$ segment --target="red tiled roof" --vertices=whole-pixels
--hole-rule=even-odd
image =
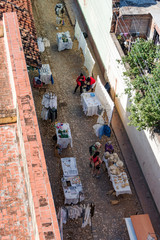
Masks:
[[[38,67],[38,69],[41,65],[40,54],[38,49],[36,33],[36,29],[35,29],[33,16],[31,2],[30,0],[11,0],[9,1],[5,0],[1,0],[0,3],[0,19],[2,19],[3,15],[3,13],[8,12],[16,12],[19,24],[19,27],[21,35],[23,48],[25,56],[26,62],[29,66]]]

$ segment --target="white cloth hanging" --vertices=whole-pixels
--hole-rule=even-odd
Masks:
[[[86,47],[86,51],[84,55],[85,60],[84,65],[87,69],[89,73],[89,76],[93,75],[92,74],[92,72],[95,62],[88,47]]]
[[[75,30],[75,34],[74,35],[78,41],[79,43],[81,35],[82,32],[80,28],[77,20],[76,21]]]
[[[49,64],[42,64],[42,66],[40,70],[39,70],[41,83],[42,82],[46,84],[50,84],[52,75],[52,72],[51,72]]]
[[[54,94],[50,93],[46,93],[43,95],[42,104],[45,108],[50,108],[48,107],[53,108],[57,109],[57,96]]]
[[[114,107],[114,104],[112,100],[107,91],[101,82],[100,78],[98,77],[100,76],[97,76],[97,80],[95,89],[95,93],[98,97],[101,103],[102,107],[106,110],[108,118],[108,125],[110,125],[111,120]]]
[[[48,109],[43,106],[41,114],[41,118],[44,120],[48,120],[48,115],[49,109]]]
[[[81,48],[83,52],[84,57],[85,56],[87,45],[87,43],[82,32],[81,33],[79,41],[79,45],[78,49],[80,49]]]
[[[90,207],[88,203],[86,210],[85,211],[84,223],[82,223],[82,228],[84,228],[88,223],[90,227],[91,225],[91,220],[90,211]]]

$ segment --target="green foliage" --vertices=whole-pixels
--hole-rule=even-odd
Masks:
[[[159,60],[160,50],[159,46],[155,46],[152,41],[147,41],[143,39],[137,39],[137,41],[133,44],[130,52],[122,60],[123,64],[128,63],[130,67],[124,74],[126,77],[126,81],[127,87],[124,92],[129,95],[130,99],[130,105],[128,109],[130,113],[129,119],[130,121],[129,125],[135,126],[140,131],[149,128],[156,129],[160,129],[160,64]]]

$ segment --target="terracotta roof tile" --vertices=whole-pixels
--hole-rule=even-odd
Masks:
[[[16,12],[19,24],[20,33],[21,33],[23,47],[27,64],[30,66],[41,68],[41,62],[40,55],[37,44],[37,39],[32,10],[31,1],[29,0],[23,0],[25,1],[17,0],[11,0],[9,1],[5,0],[1,0],[0,7],[0,20],[2,19],[3,15],[3,13],[8,12]]]

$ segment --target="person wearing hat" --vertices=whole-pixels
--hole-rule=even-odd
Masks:
[[[114,149],[111,143],[111,141],[108,141],[105,145],[105,152],[109,152],[111,155],[114,151]]]
[[[95,152],[99,152],[99,151],[101,147],[101,143],[97,142],[96,143],[90,146],[89,149],[90,156],[93,156]]]
[[[92,145],[89,147],[90,159],[89,158],[90,162],[90,164],[89,165],[91,169],[92,167],[92,161],[93,163],[92,159],[93,155],[97,152],[99,153],[99,151],[101,147],[101,143],[97,142],[96,143]]]

